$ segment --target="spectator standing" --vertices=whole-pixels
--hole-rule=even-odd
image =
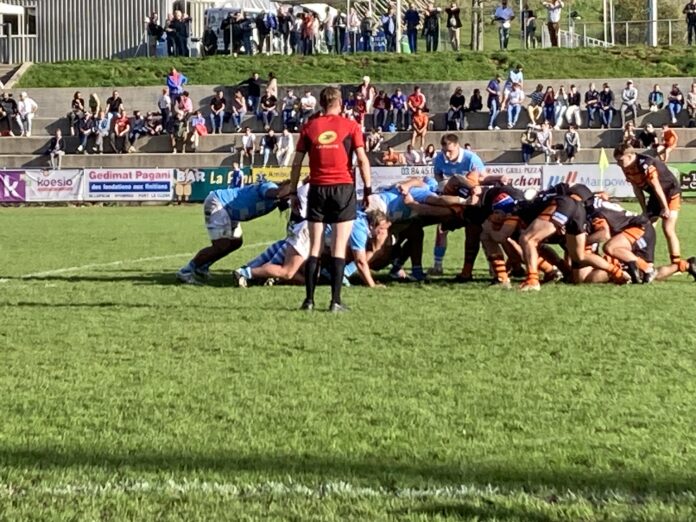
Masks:
[[[452,50],[458,52],[460,49],[460,33],[462,25],[460,14],[460,9],[455,1],[453,1],[448,8],[445,9],[447,20],[447,27]]]
[[[405,127],[405,119],[406,103],[407,101],[406,97],[398,87],[390,98],[390,126],[393,125],[395,130],[402,131]]]
[[[407,99],[407,105],[406,120],[407,130],[412,130],[412,120],[417,110],[423,111],[426,106],[426,99],[419,86],[415,86],[413,93],[410,94]]]
[[[18,122],[20,127],[21,135],[28,137],[31,137],[33,120],[38,110],[38,104],[31,98],[30,98],[26,92],[21,92],[20,94],[18,106],[18,115],[19,117]]]
[[[381,26],[386,40],[386,52],[396,52],[396,25],[397,21],[394,7],[390,5],[387,11],[380,19]]]
[[[687,110],[689,118],[689,127],[694,127],[696,124],[696,82],[691,84],[691,88],[687,95],[686,100]]]
[[[188,134],[188,124],[183,113],[177,111],[172,120],[169,130],[170,141],[172,148],[172,153],[177,154],[177,142],[182,141],[182,147],[181,152],[186,153],[186,138]]]
[[[310,116],[313,115],[316,110],[316,105],[317,101],[316,99],[309,90],[305,90],[305,95],[300,99],[301,112],[300,116],[301,124],[306,123]]]
[[[0,106],[1,110],[0,115],[0,123],[4,123],[8,129],[3,132],[10,136],[14,136],[13,128],[12,126],[13,122],[17,122],[18,126],[20,123],[20,118],[18,112],[18,103],[9,92],[4,92],[0,101]]]
[[[286,8],[282,7],[279,7],[278,12],[278,32],[280,39],[280,49],[283,55],[288,55],[291,53],[290,36],[292,31],[293,17],[288,13]]]
[[[361,91],[358,91],[355,97],[353,109],[353,118],[360,126],[364,132],[364,124],[365,116],[367,113],[367,103]]]
[[[508,113],[508,129],[511,129],[515,127],[518,121],[522,108],[522,104],[525,98],[525,95],[518,83],[514,83],[509,98],[507,111]]]
[[[231,105],[231,115],[235,128],[235,132],[241,132],[242,128],[241,126],[243,118],[246,114],[246,101],[243,94],[241,90],[237,89],[234,93],[233,99]]]
[[[508,0],[501,0],[501,4],[496,9],[494,15],[494,21],[498,23],[499,42],[501,50],[507,50],[509,41],[511,22],[515,17],[513,9],[508,6]]]
[[[570,91],[568,94],[568,106],[566,110],[565,117],[569,125],[574,124],[577,130],[582,124],[581,112],[580,108],[581,98],[580,94],[577,89],[576,85],[572,84],[570,87]]]
[[[614,112],[614,100],[615,102],[614,94],[607,83],[604,83],[602,91],[599,94],[600,115],[602,120],[602,127],[606,129],[610,128],[613,120]]]
[[[678,136],[675,130],[670,128],[666,122],[662,127],[663,132],[662,139],[662,143],[658,146],[657,150],[659,158],[666,163],[669,161],[669,157],[672,151],[677,147],[678,141]]]
[[[174,44],[176,48],[176,56],[183,57],[189,57],[188,39],[189,33],[188,26],[190,19],[179,10],[175,10],[173,18],[169,24],[169,30],[171,30],[174,36]]]
[[[671,121],[673,125],[677,125],[677,118],[682,110],[684,102],[684,97],[679,87],[676,83],[672,85],[672,88],[668,96],[668,109],[671,117]]]
[[[629,80],[622,92],[621,98],[622,102],[620,108],[620,113],[622,125],[623,127],[626,122],[626,115],[629,111],[631,114],[631,120],[635,126],[637,114],[638,92],[633,83],[632,80]]]
[[[554,149],[553,142],[553,138],[551,130],[551,126],[549,121],[544,121],[539,132],[537,134],[538,147],[545,154],[545,163],[549,163],[553,161],[558,161],[557,151]]]
[[[440,20],[439,20],[441,9],[437,8],[432,3],[428,5],[428,10],[424,13],[423,28],[422,34],[425,38],[426,42],[426,52],[436,52],[438,48],[440,28]]]
[[[262,96],[260,104],[261,118],[265,130],[269,130],[271,128],[273,119],[277,114],[277,98],[266,89],[264,96]]]
[[[338,10],[334,19],[335,50],[337,54],[342,54],[346,47],[346,37],[347,19],[345,14]]]
[[[566,158],[566,162],[570,163],[574,163],[575,157],[581,146],[580,139],[577,128],[574,124],[570,124],[568,129],[564,136],[564,149]]]
[[[659,85],[655,84],[652,91],[649,94],[648,98],[649,112],[656,112],[663,109],[664,105],[664,95],[661,90]]]
[[[102,108],[101,104],[100,99],[97,93],[92,93],[88,100],[88,106],[91,113],[92,117],[96,117],[99,112]]]
[[[262,43],[262,47],[267,55],[273,54],[273,43],[278,30],[278,19],[276,15],[272,10],[268,10],[265,14],[264,19],[264,26],[266,29],[265,37]]]
[[[413,3],[409,3],[408,8],[404,14],[404,23],[406,26],[406,33],[411,53],[417,53],[418,28],[420,21],[420,15]]]
[[[70,129],[70,135],[73,136],[75,135],[75,129],[79,122],[85,115],[85,102],[83,97],[82,99],[81,93],[78,91],[74,93],[73,98],[71,102],[71,108],[68,117]]]
[[[210,105],[211,114],[210,115],[212,134],[222,134],[225,113],[226,111],[226,101],[224,97],[224,93],[222,90],[218,90],[216,94],[212,99]]]
[[[558,39],[560,27],[561,11],[564,6],[562,0],[550,0],[552,1],[543,2],[543,6],[548,10],[548,20],[547,25],[552,47],[559,47],[559,39]]]
[[[174,18],[173,14],[168,14],[166,20],[164,27],[166,38],[166,42],[167,56],[172,57],[177,56],[177,42],[176,44],[177,37],[172,25]]]
[[[241,45],[244,49],[244,54],[250,56],[254,54],[253,39],[253,35],[254,23],[247,17],[246,13],[242,11],[238,17],[236,26],[241,41]],[[237,35],[233,35],[233,37]]]
[[[684,6],[683,12],[686,16],[687,29],[688,37],[688,45],[692,45],[693,41],[696,36],[696,0],[691,0]]]
[[[559,131],[563,123],[563,118],[567,110],[568,106],[568,98],[564,86],[560,86],[555,98],[554,111],[554,129]]]
[[[277,153],[276,154],[279,166],[286,167],[289,165],[294,153],[294,142],[293,137],[288,128],[287,127],[283,129],[282,135],[279,137]]]
[[[522,26],[525,32],[524,37],[526,48],[537,48],[536,25],[536,16],[534,11],[530,9],[528,4],[525,3],[522,13]]]
[[[416,108],[413,116],[412,123],[413,132],[412,133],[411,145],[415,147],[417,142],[420,141],[420,150],[425,146],[425,138],[427,133],[429,122],[428,114],[420,108]]]
[[[261,143],[262,152],[263,156],[263,168],[266,168],[269,162],[270,156],[273,152],[274,155],[278,146],[278,138],[272,128],[269,128],[267,132],[263,137]]]
[[[278,98],[278,82],[275,73],[270,72],[268,78],[266,86],[266,91],[271,95]]]
[[[143,136],[147,136],[149,133],[146,126],[146,120],[137,109],[133,114],[130,124],[130,130],[128,135],[129,147],[128,152],[133,153],[138,150],[135,146],[138,139]]]
[[[351,7],[348,17],[347,24],[347,28],[349,35],[349,41],[351,52],[354,53],[358,51],[358,46],[359,36],[361,25],[361,20],[355,8]]]
[[[487,105],[489,112],[488,130],[500,130],[496,123],[497,117],[499,113],[500,109],[501,84],[502,80],[501,76],[498,76],[489,82],[486,89],[488,94]]]
[[[49,158],[50,165],[52,169],[61,169],[62,163],[62,159],[65,154],[65,144],[62,136],[62,132],[59,128],[55,133],[54,137],[52,137],[48,145],[47,154]]]
[[[232,162],[232,169],[230,173],[230,178],[229,188],[242,188],[244,185],[244,174],[240,167],[239,162]]]
[[[238,86],[247,86],[247,104],[248,110],[254,113],[258,118],[259,114],[259,105],[261,97],[261,89],[263,82],[259,77],[258,72],[253,72],[252,76],[238,84]]]
[[[538,84],[534,92],[531,93],[530,98],[530,102],[527,108],[528,115],[531,123],[535,124],[539,123],[543,115],[543,103],[545,95],[542,84]]]
[[[378,92],[376,88],[371,82],[370,76],[365,76],[362,78],[362,82],[358,88],[358,92],[361,93],[366,104],[366,109],[368,113],[372,112],[374,101]]]
[[[446,117],[447,130],[464,130],[465,126],[465,106],[466,100],[461,87],[457,87],[451,96],[449,102],[449,108]]]
[[[335,24],[335,16],[332,11],[331,7],[327,6],[325,12],[325,16],[324,20],[321,24],[321,28],[323,32],[324,41],[326,45],[328,54],[332,54],[334,50],[335,42],[334,26]]]
[[[152,12],[148,20],[147,26],[148,46],[148,57],[157,57],[157,46],[166,32],[159,22],[159,16],[157,12]]]
[[[362,50],[366,52],[372,52],[372,43],[374,28],[374,22],[371,11],[367,11],[366,16],[361,20],[360,30],[362,42]]]
[[[226,17],[222,21],[219,29],[223,36],[224,50],[224,55],[229,55],[232,41],[232,29],[234,22],[234,18],[233,13],[229,12]]]
[[[587,123],[587,129],[591,128],[595,118],[599,113],[600,106],[599,101],[599,92],[595,88],[595,83],[590,83],[588,90],[585,94],[584,99],[588,118]]]
[[[157,106],[161,115],[162,119],[162,125],[164,129],[167,129],[170,123],[171,113],[172,101],[167,88],[163,88],[162,93],[158,99]]]
[[[292,28],[290,36],[290,44],[293,54],[304,54],[304,45],[302,40],[302,36],[304,24],[304,13],[298,13],[294,18],[292,24]]]

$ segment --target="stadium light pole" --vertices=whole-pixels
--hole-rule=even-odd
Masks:
[[[402,0],[396,0],[396,11],[395,15],[396,17],[395,25],[396,33],[396,52],[401,53],[402,26],[401,24],[402,18]]]
[[[653,47],[658,47],[658,13],[657,0],[648,0],[649,24],[650,31],[649,32],[649,45]]]

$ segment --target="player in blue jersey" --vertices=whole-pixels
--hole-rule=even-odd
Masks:
[[[385,213],[379,210],[371,210],[367,212],[359,211],[353,224],[348,247],[356,264],[357,272],[365,284],[372,288],[384,286],[375,282],[370,271],[370,264],[376,256],[379,256],[388,240],[390,223]]]
[[[207,197],[204,203],[205,224],[212,244],[200,250],[191,261],[177,272],[177,277],[182,283],[194,284],[206,279],[211,265],[241,247],[243,243],[240,222],[249,221],[267,214],[277,208],[286,206],[289,189],[288,182],[281,187],[273,183],[268,182],[249,185],[241,188],[230,188],[213,191]]]

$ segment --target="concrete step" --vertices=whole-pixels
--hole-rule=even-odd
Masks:
[[[239,159],[239,154],[221,153],[189,153],[185,154],[159,153],[136,153],[132,154],[122,154],[84,155],[70,154],[65,156],[63,162],[63,168],[95,168],[99,167],[118,168],[156,168],[213,167],[223,165],[228,166]],[[6,155],[1,157],[4,168],[32,167],[37,168],[45,168],[48,164],[48,157],[44,155]],[[504,151],[486,149],[477,151],[486,163],[518,164],[522,162],[521,154],[519,150]],[[674,150],[669,161],[677,163],[688,163],[696,160],[696,153],[691,149],[682,148]],[[598,163],[600,153],[598,149],[586,149],[579,152],[576,158],[576,163]],[[532,160],[534,164],[543,163],[544,159],[542,154],[536,154]],[[262,159],[260,155],[256,155],[255,165],[260,165]],[[271,166],[278,165],[273,157]]]

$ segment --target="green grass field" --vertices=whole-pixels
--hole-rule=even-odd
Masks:
[[[277,213],[245,226],[246,247],[220,264],[210,287],[189,287],[176,285],[173,273],[206,239],[200,207],[0,208],[0,520],[368,520],[693,521],[696,517],[696,374],[694,312],[695,283],[685,276],[648,287],[548,287],[533,295],[489,289],[480,262],[480,283],[462,286],[436,281],[426,285],[391,285],[385,289],[349,288],[344,298],[354,311],[344,316],[297,311],[304,290],[290,287],[230,288],[229,271],[282,235],[283,223]],[[696,253],[696,206],[686,205],[680,225],[684,254]],[[446,266],[453,275],[462,261],[460,232],[452,238]],[[660,261],[664,261],[664,241],[660,238]]]

